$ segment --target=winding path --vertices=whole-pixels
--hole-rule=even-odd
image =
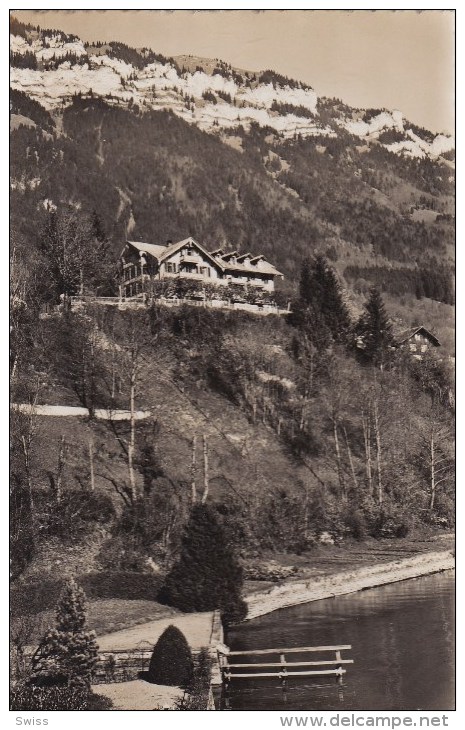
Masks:
[[[45,404],[41,405],[21,404],[13,403],[10,407],[21,412],[30,415],[60,417],[74,416],[89,417],[89,409],[75,406],[69,406],[51,405]],[[129,410],[117,409],[95,409],[94,414],[97,419],[104,420],[129,420],[131,415]],[[152,415],[150,411],[143,411],[141,410],[134,413],[135,420],[142,420],[148,418]]]

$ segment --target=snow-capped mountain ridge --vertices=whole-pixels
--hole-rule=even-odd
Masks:
[[[342,129],[369,143],[380,143],[393,153],[419,158],[426,157],[436,158],[454,148],[454,139],[445,135],[431,135],[426,140],[414,132],[399,111],[382,110],[368,118],[363,110],[352,110],[324,123],[319,113],[318,96],[312,88],[283,78],[270,72],[255,74],[234,70],[223,63],[210,74],[198,65],[196,70],[181,69],[175,60],[148,62],[139,67],[109,52],[99,53],[87,48],[79,39],[58,34],[37,33],[10,36],[10,50],[13,55],[35,59],[28,67],[12,66],[10,80],[12,88],[23,91],[50,111],[61,109],[78,94],[90,94],[104,98],[109,104],[137,106],[141,109],[170,109],[186,121],[212,134],[240,126],[247,128],[253,123],[273,129],[285,138],[314,136],[333,137]],[[383,134],[389,131],[396,133],[395,140],[383,140]]]

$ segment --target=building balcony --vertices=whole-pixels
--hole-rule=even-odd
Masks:
[[[170,278],[183,278],[196,280],[201,281],[208,281],[208,277],[202,274],[195,272],[184,271],[180,271],[175,273],[171,272],[164,272],[161,278],[163,279]]]
[[[192,264],[202,263],[203,260],[202,260],[201,256],[196,253],[191,253],[193,254],[184,254],[180,257],[179,261],[182,263],[194,263]]]

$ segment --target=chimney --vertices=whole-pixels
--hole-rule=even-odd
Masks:
[[[166,244],[164,245],[168,246],[172,244],[173,243],[172,239],[167,239],[166,242]]]

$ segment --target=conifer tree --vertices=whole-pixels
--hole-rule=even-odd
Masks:
[[[340,284],[334,271],[323,256],[318,256],[311,261],[307,259],[303,262],[302,267],[299,288],[299,301],[294,305],[291,322],[304,331],[318,349],[324,349],[329,346],[330,342],[345,342],[350,328],[350,320],[347,308],[343,300]]]
[[[179,559],[167,576],[158,598],[163,602],[187,612],[221,609],[225,623],[230,623],[244,619],[247,612],[246,604],[241,597],[243,579],[242,570],[235,558],[225,532],[219,521],[217,513],[211,506],[204,504],[194,505],[184,535]]]
[[[380,293],[375,286],[370,291],[369,297],[365,305],[365,311],[361,316],[355,327],[355,331],[358,338],[359,346],[363,354],[364,359],[375,366],[382,368],[388,359],[390,354],[393,343],[392,327],[385,309],[384,303]]]
[[[347,308],[342,298],[341,287],[334,271],[328,264],[327,260],[322,256],[317,256],[313,265],[313,278],[312,285],[314,289],[314,293],[313,302],[315,307],[321,314],[326,326],[330,332],[335,342],[345,342],[350,326],[350,320]]]
[[[35,681],[47,679],[50,684],[65,684],[71,687],[77,687],[90,688],[92,672],[97,658],[97,646],[94,632],[86,630],[85,594],[74,580],[70,580],[66,585],[58,603],[56,618],[56,628],[48,630],[42,640],[32,662]]]
[[[307,304],[309,304],[312,300],[312,277],[310,261],[307,257],[302,263],[299,286],[299,295],[301,300]]]

